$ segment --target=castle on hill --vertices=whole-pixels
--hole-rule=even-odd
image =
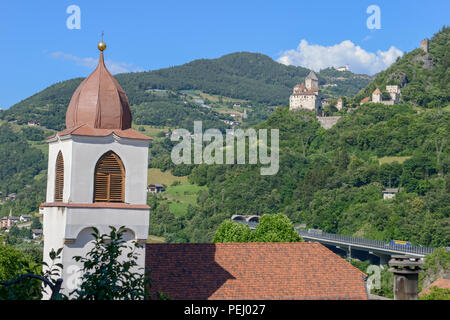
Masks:
[[[319,94],[318,79],[315,73],[311,69],[311,71],[306,78],[304,84],[298,84],[294,86],[292,95],[290,97],[289,109],[291,110],[306,109],[304,110],[314,111],[320,106],[319,97],[318,99]]]
[[[373,91],[372,96],[370,101],[370,96],[367,97],[361,100],[360,104],[362,105],[364,103],[368,102],[381,103],[387,105],[393,105],[398,104],[400,95],[400,91],[399,86],[395,85],[386,85],[386,90],[389,94],[391,99],[387,100],[383,100],[382,97],[382,92],[377,88]]]

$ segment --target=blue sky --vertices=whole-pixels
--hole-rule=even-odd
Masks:
[[[331,65],[350,64],[351,71],[373,73],[387,65],[400,54],[418,47],[421,39],[430,37],[444,25],[449,25],[450,1],[382,1],[378,0],[330,1],[251,1],[247,0],[207,1],[152,1],[129,1],[42,0],[38,1],[6,0],[0,2],[0,55],[1,59],[0,86],[0,107],[4,109],[56,82],[88,75],[95,65],[98,55],[97,44],[103,29],[108,47],[104,54],[107,64],[113,73],[132,71],[151,70],[178,65],[200,58],[216,58],[231,52],[246,51],[263,53],[282,63],[300,65],[315,69]],[[66,23],[70,15],[66,11],[70,5],[77,5],[81,10],[80,29],[68,29]],[[377,5],[380,9],[381,29],[368,29],[366,21],[372,15],[365,12],[370,5]]]

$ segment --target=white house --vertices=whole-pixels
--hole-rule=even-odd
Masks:
[[[69,104],[66,115],[66,129],[47,138],[49,146],[46,202],[41,205],[43,214],[44,260],[50,265],[49,252],[63,247],[61,261],[63,265],[63,294],[77,288],[80,265],[74,261],[73,256],[85,256],[92,246],[93,239],[92,234],[94,226],[102,234],[109,233],[109,226],[119,227],[126,226],[125,240],[145,244],[148,236],[149,218],[149,208],[146,204],[147,189],[148,146],[151,139],[131,128],[131,112],[126,94],[105,66],[103,56],[104,47],[99,45],[101,51],[98,65],[91,75],[84,80],[75,91]],[[145,248],[140,248],[139,267],[144,268]]]
[[[21,222],[27,222],[31,220],[32,216],[27,214],[28,215],[20,215],[19,219],[20,221]]]
[[[397,192],[398,194],[398,188],[388,188],[384,190],[383,191],[383,199],[390,199],[396,196],[395,195]]]

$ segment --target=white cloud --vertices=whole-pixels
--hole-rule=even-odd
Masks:
[[[77,66],[87,67],[94,70],[98,63],[98,59],[89,57],[85,58],[81,58],[68,53],[60,52],[54,52],[50,54],[51,58],[75,62]],[[108,59],[104,61],[109,71],[113,74],[128,72],[135,72],[144,71],[144,69],[139,67],[133,67],[132,63],[119,62],[113,61]]]
[[[280,57],[277,61],[286,65],[291,65],[300,66],[312,69],[316,71],[329,67],[337,67],[349,64],[351,72],[368,74],[372,75],[385,69],[391,65],[399,57],[404,53],[392,45],[387,51],[378,50],[376,53],[366,51],[349,40],[342,41],[341,43],[332,46],[310,45],[306,40],[302,39],[300,43],[296,49],[287,50],[281,53]]]

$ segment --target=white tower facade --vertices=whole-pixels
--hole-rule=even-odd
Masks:
[[[63,293],[67,294],[78,287],[81,265],[74,261],[73,256],[86,256],[92,247],[93,238],[91,234],[95,226],[101,234],[109,234],[110,226],[126,228],[125,241],[136,241],[143,245],[139,250],[139,266],[143,272],[145,264],[145,244],[148,236],[149,220],[149,208],[146,204],[147,191],[148,146],[151,139],[131,129],[131,114],[126,96],[121,87],[104,66],[102,51],[97,69],[83,81],[75,92],[69,105],[66,116],[67,129],[47,138],[49,144],[48,173],[46,201],[43,205],[44,260],[50,265],[49,252],[62,248],[61,261],[56,261],[63,264]],[[126,253],[122,253],[123,259],[126,259]]]

